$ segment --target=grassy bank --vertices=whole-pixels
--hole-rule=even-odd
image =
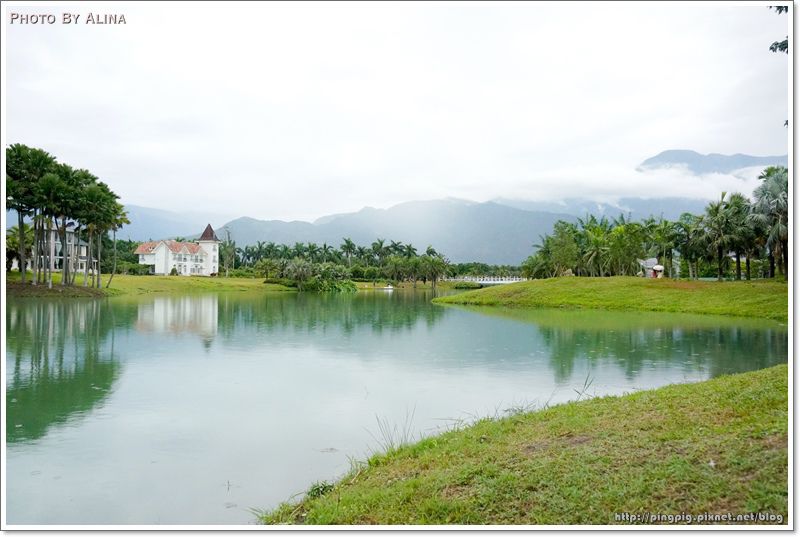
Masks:
[[[468,428],[430,438],[373,458],[331,487],[318,484],[301,503],[283,506],[261,517],[263,523],[350,524],[605,524],[626,523],[615,519],[615,513],[770,513],[787,518],[788,465],[787,452],[788,413],[787,366],[783,365],[759,371],[723,377],[696,384],[675,385],[619,397],[604,397],[496,420],[484,420]]]
[[[264,284],[262,278],[239,278],[209,277],[115,275],[109,288],[104,288],[109,276],[103,275],[103,289],[82,288],[82,280],[80,275],[74,287],[61,288],[60,283],[61,279],[60,274],[54,274],[54,289],[48,289],[46,285],[31,286],[19,284],[20,274],[16,272],[7,273],[7,296],[34,297],[87,297],[148,294],[155,293],[225,292],[248,291],[254,292],[275,291],[293,291],[294,289],[275,284]]]
[[[529,308],[582,308],[628,310],[661,311],[757,317],[783,321],[788,320],[788,288],[787,283],[761,280],[756,281],[724,282],[689,281],[627,277],[595,278],[573,277],[563,277],[496,286],[435,299],[436,303]]]

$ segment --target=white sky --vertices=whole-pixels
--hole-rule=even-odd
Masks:
[[[672,170],[666,178],[636,173],[635,166],[665,149],[692,149],[702,153],[777,155],[788,152],[788,56],[769,52],[768,45],[788,35],[790,18],[758,5],[690,4],[536,4],[514,3],[242,4],[40,4],[25,9],[4,3],[6,142],[42,147],[71,165],[91,169],[128,203],[174,210],[195,210],[268,219],[306,219],[373,206],[386,207],[404,201],[451,196],[483,201],[499,196],[541,200],[583,196],[604,200],[622,196],[685,196],[715,198],[721,190],[752,192],[753,180],[724,175],[697,177]],[[11,12],[82,14],[79,25],[10,25]],[[125,13],[125,26],[85,25],[89,13]]]

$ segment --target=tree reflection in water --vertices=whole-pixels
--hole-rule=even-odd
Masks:
[[[93,409],[106,399],[120,373],[120,365],[115,356],[114,335],[115,311],[104,301],[25,301],[8,302],[6,321],[7,338],[6,437],[9,444],[41,438],[52,425],[65,422]]]

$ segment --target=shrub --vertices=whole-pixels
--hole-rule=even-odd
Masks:
[[[324,279],[318,276],[314,276],[302,284],[301,290],[305,291],[320,292],[353,293],[357,292],[357,286],[350,280],[338,280]]]
[[[261,277],[253,267],[239,267],[234,269],[230,270],[229,275],[230,277],[245,278],[252,278]]]

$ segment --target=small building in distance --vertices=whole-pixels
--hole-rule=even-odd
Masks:
[[[191,242],[185,242],[170,240],[151,241],[143,243],[134,251],[139,257],[139,264],[150,266],[150,273],[158,275],[170,275],[174,268],[178,275],[189,276],[214,276],[218,273],[219,261],[219,249],[220,241],[209,223],[198,240]]]

